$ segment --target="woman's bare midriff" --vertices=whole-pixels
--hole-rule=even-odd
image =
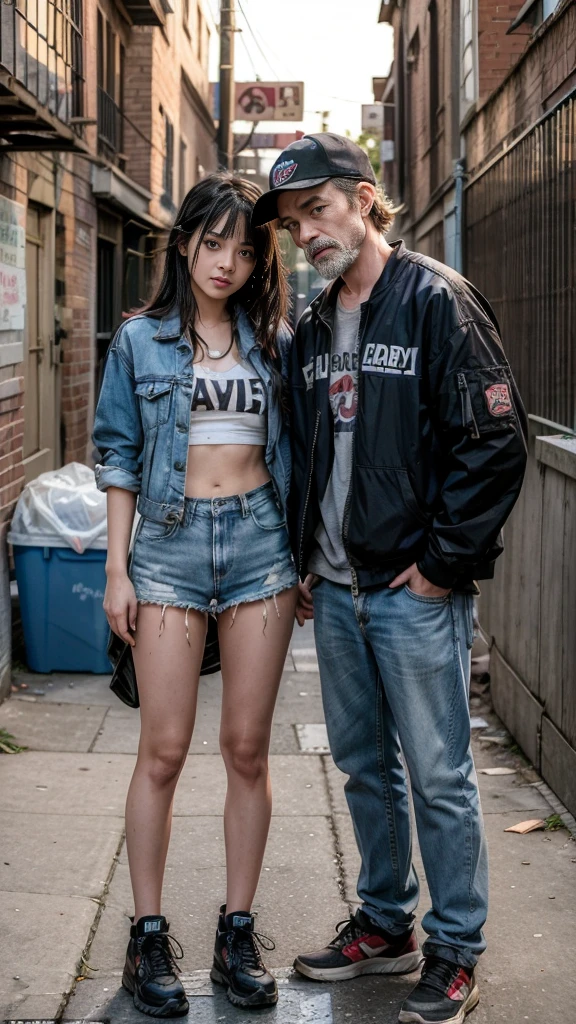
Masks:
[[[224,445],[189,445],[185,491],[186,497],[199,498],[225,497],[248,492],[268,482],[271,479],[264,460],[264,446],[223,444]]]

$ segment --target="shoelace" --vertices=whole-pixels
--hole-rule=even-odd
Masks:
[[[259,933],[242,929],[235,929],[229,934],[228,943],[232,956],[236,955],[241,962],[243,967],[258,971],[262,974],[266,972],[258,946],[267,951],[275,950],[275,943],[268,937]]]
[[[429,957],[425,959],[422,971],[420,984],[433,991],[441,992],[444,996],[459,969],[457,965],[439,958],[433,957]]]
[[[152,970],[155,975],[166,975],[179,973],[179,969],[174,961],[183,959],[184,953],[181,945],[170,933],[162,933],[157,935],[147,936],[142,942],[141,951],[148,961]]]
[[[349,944],[350,941],[365,933],[360,927],[355,917],[351,915],[349,918],[337,923],[336,927],[337,935],[328,945],[333,948],[340,949],[344,946]]]

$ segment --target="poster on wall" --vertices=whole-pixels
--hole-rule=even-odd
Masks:
[[[26,287],[25,264],[25,206],[0,196],[0,331],[24,329],[25,321]]]

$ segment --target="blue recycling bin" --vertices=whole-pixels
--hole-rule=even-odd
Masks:
[[[109,629],[102,605],[106,581],[105,570],[106,550],[89,549],[80,554],[68,548],[13,545],[13,550],[27,660],[30,669],[42,673],[57,671],[84,672],[110,674],[111,668],[106,652]]]

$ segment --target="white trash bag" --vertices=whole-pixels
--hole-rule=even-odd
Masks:
[[[94,471],[83,464],[73,462],[57,470],[43,473],[25,487],[17,503],[8,538],[12,545],[71,548],[80,555],[89,548],[103,550],[107,547],[106,495],[98,490],[95,481]]]

